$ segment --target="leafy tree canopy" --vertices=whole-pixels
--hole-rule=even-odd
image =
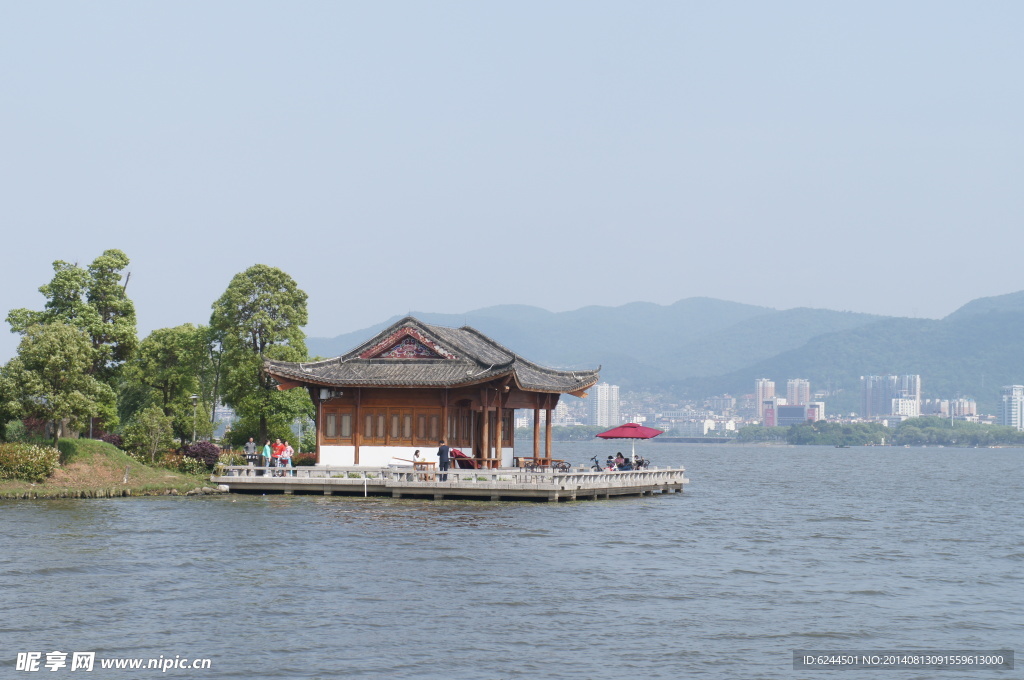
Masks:
[[[270,420],[277,418],[293,419],[299,415],[311,413],[312,406],[307,393],[300,390],[278,391],[274,381],[262,371],[264,358],[299,362],[308,358],[303,327],[307,322],[307,296],[290,276],[281,270],[265,265],[255,265],[233,278],[224,294],[214,303],[210,323],[215,339],[220,344],[222,364],[222,392],[225,402],[234,408],[241,419],[258,423],[258,435],[262,440],[267,436]]]
[[[3,410],[18,417],[33,417],[54,421],[62,426],[55,431],[55,440],[63,428],[80,429],[89,417],[100,417],[106,426],[116,422],[115,397],[112,389],[89,374],[88,369],[93,357],[89,338],[79,329],[64,323],[34,324],[26,328],[16,356],[0,372],[0,394],[4,401]]]
[[[150,463],[155,463],[157,454],[163,452],[171,446],[173,433],[171,418],[165,415],[159,406],[154,405],[141,410],[130,425],[126,428],[125,443],[129,449],[141,457],[148,458]]]
[[[88,337],[91,349],[87,372],[109,385],[113,385],[122,364],[130,358],[137,347],[135,304],[127,297],[121,273],[129,264],[129,259],[121,250],[110,249],[105,251],[86,268],[58,260],[53,263],[54,278],[39,289],[47,301],[42,312],[22,308],[11,310],[6,318],[13,332],[24,334],[34,325],[58,323],[66,324],[84,331]]]
[[[174,434],[183,444],[192,439],[193,433],[198,437],[207,437],[212,434],[213,424],[210,417],[216,397],[214,393],[216,365],[211,356],[211,339],[208,327],[186,324],[154,331],[141,342],[135,356],[125,367],[124,382],[120,391],[120,411],[122,418],[130,419],[143,408],[149,405],[157,405],[164,414],[172,419]],[[198,404],[193,406],[191,395],[198,395]]]

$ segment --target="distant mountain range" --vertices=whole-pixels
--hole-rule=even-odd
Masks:
[[[911,319],[803,308],[780,310],[707,298],[688,298],[667,306],[641,302],[615,307],[594,306],[557,314],[536,307],[512,305],[488,307],[461,314],[411,313],[427,323],[455,327],[470,325],[531,360],[556,368],[602,368],[602,379],[628,390],[651,389],[690,399],[730,392],[735,396],[752,392],[754,378],[772,378],[783,393],[787,378],[808,378],[814,390],[830,388],[836,393],[827,399],[829,412],[859,410],[859,376],[868,374],[919,373],[924,397],[972,396],[986,413],[995,410],[1002,385],[1024,383],[1024,292],[974,300],[941,320]],[[332,338],[307,338],[310,355],[329,357],[345,353],[401,317],[394,317],[371,327]]]

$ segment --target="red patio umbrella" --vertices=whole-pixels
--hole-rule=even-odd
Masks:
[[[633,440],[633,453],[635,456],[635,439],[650,439],[663,433],[664,431],[657,429],[648,427],[635,423],[628,423],[595,435],[603,439],[629,439]]]

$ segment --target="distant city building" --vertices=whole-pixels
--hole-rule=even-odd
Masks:
[[[691,420],[676,424],[674,431],[681,436],[692,437],[702,437],[715,430],[715,422],[712,420]]]
[[[787,391],[786,398],[789,405],[808,405],[811,401],[810,381],[805,379],[791,379],[787,381]]]
[[[950,404],[948,400],[936,399],[928,399],[922,401],[920,405],[920,415],[926,415],[946,417],[950,416],[949,409]]]
[[[219,402],[215,406],[213,414],[214,430],[214,436],[219,438],[225,436],[231,429],[231,424],[236,420],[236,415],[233,409]]]
[[[808,412],[810,408],[808,405],[778,405],[775,410],[776,426],[785,427],[807,423],[809,419]]]
[[[709,398],[706,403],[707,407],[713,411],[722,414],[730,413],[735,410],[737,400],[729,395],[722,395]]]
[[[909,375],[861,376],[862,396],[862,417],[869,418],[890,415],[906,415],[913,411],[915,418],[920,412],[921,384],[920,375]]]
[[[764,378],[755,380],[755,403],[757,411],[757,418],[763,420],[764,416],[765,401],[775,398],[775,385],[774,381]]]
[[[960,417],[977,416],[977,406],[974,399],[966,398],[950,399],[949,406],[949,411],[951,416],[956,417]]]
[[[756,419],[757,409],[756,402],[756,398],[754,394],[744,394],[739,397],[737,403],[737,413],[742,417],[748,419]]]
[[[552,417],[552,424],[564,426],[571,424],[574,422],[570,412],[568,404],[564,401],[560,401],[553,410]]]
[[[814,422],[826,420],[825,407],[825,402],[821,401],[815,401],[808,404],[808,412],[807,417],[809,421]]]
[[[1002,426],[1013,427],[1018,430],[1024,430],[1024,385],[1003,386],[1000,408],[997,418],[997,423]]]
[[[619,413],[619,386],[606,383],[601,383],[590,389],[591,408],[590,413],[590,424],[609,427],[621,424]]]
[[[906,418],[914,418],[920,416],[920,403],[918,399],[902,398],[893,398],[890,410],[890,415],[903,416]]]

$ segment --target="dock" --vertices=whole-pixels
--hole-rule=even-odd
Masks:
[[[317,466],[286,468],[267,468],[248,466],[222,466],[210,481],[224,485],[233,493],[268,493],[363,496],[382,496],[398,498],[490,500],[494,501],[529,500],[550,502],[606,499],[619,496],[651,496],[655,494],[682,493],[683,485],[689,483],[683,468],[655,468],[625,471],[593,471],[588,468],[578,468],[567,471],[555,471],[548,468],[533,471],[523,468],[453,469],[446,472],[426,471],[403,467],[386,467],[380,468]]]

